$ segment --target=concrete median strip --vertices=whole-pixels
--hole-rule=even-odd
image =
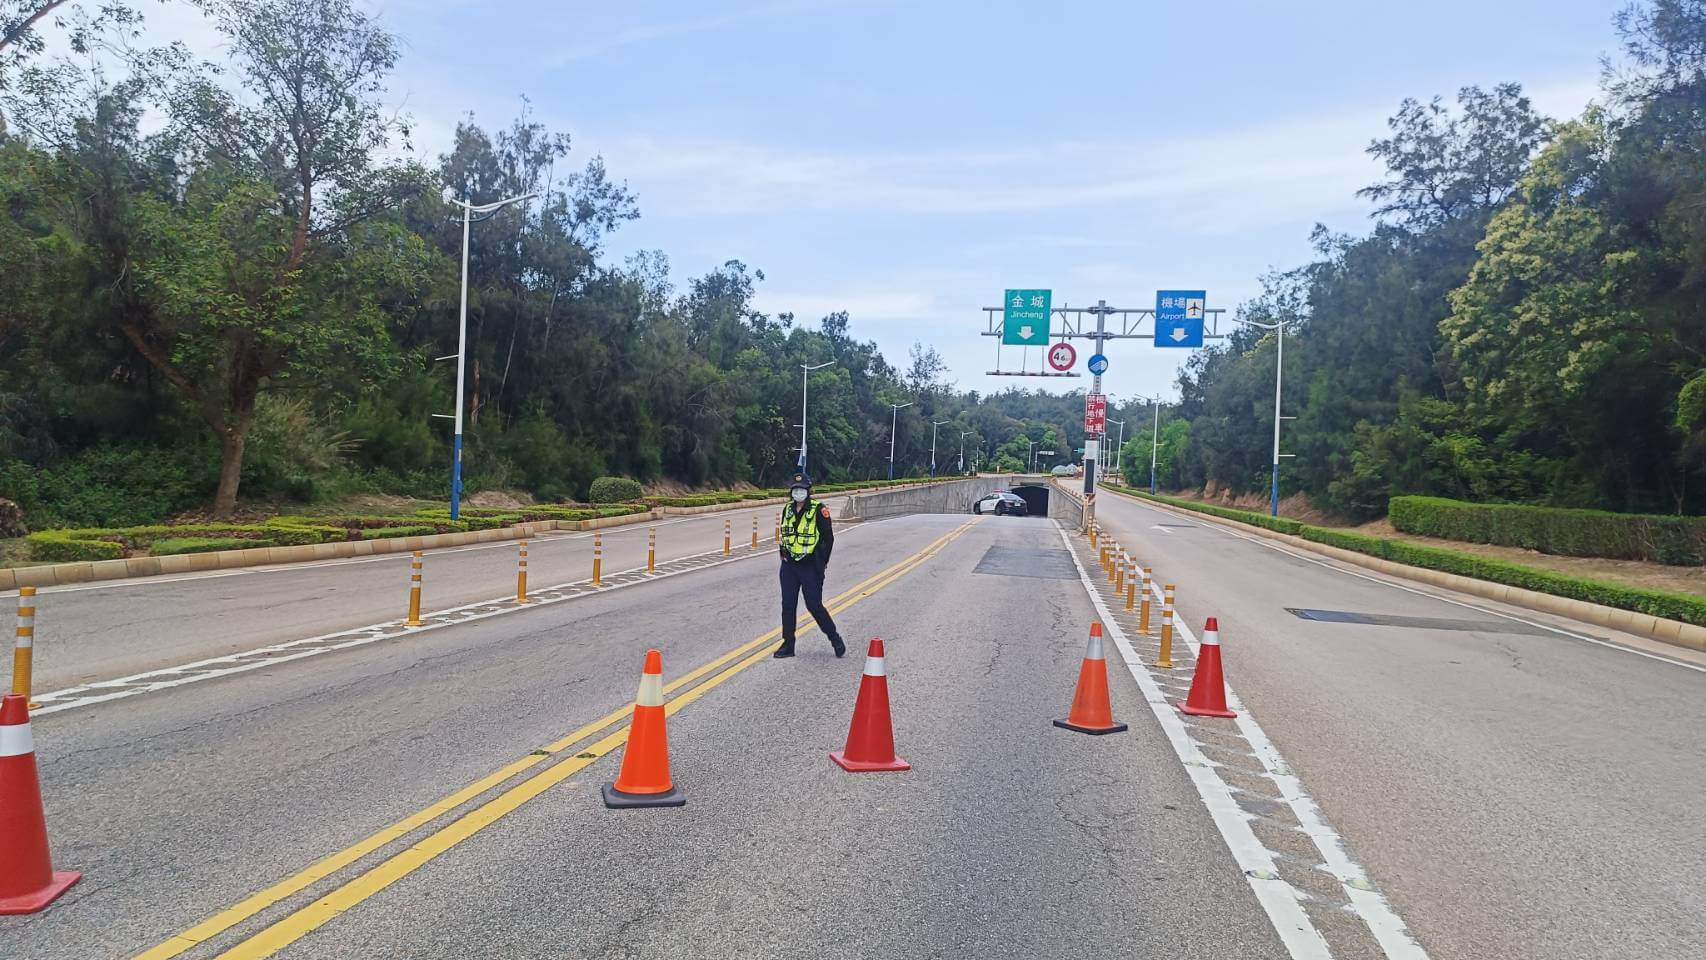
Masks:
[[[1391,960],[1426,960],[1426,953],[1364,871],[1347,853],[1341,837],[1331,828],[1288,765],[1229,685],[1226,689],[1227,703],[1238,715],[1235,720],[1201,720],[1181,715],[1174,707],[1182,678],[1171,672],[1159,676],[1143,663],[1151,638],[1138,634],[1147,649],[1140,651],[1122,625],[1122,620],[1135,626],[1130,614],[1116,614],[1112,594],[1105,599],[1095,579],[1089,576],[1074,537],[1063,528],[1059,532],[1077,566],[1080,578],[1110,637],[1211,816],[1226,845],[1293,960],[1323,960],[1338,955],[1367,955],[1372,948]],[[1315,862],[1303,870],[1326,873],[1337,881],[1344,903],[1327,902],[1286,877],[1298,872],[1297,850],[1275,851],[1262,841],[1254,827],[1259,821],[1308,838]],[[1266,781],[1266,788],[1249,811],[1239,801],[1252,793],[1227,781],[1233,773],[1240,782]],[[1201,647],[1187,625],[1176,626],[1183,645],[1195,655]],[[1260,811],[1264,805],[1284,806],[1296,823],[1285,822]],[[1346,930],[1332,919],[1348,913],[1361,921],[1360,930]],[[1236,758],[1252,758],[1261,765],[1259,772],[1236,764]],[[1215,745],[1231,736],[1243,742],[1230,750]],[[1164,599],[1158,585],[1150,584],[1156,600]],[[1228,757],[1225,762],[1211,758],[1209,751]]]
[[[468,803],[521,774],[567,752],[567,756],[529,776],[381,862],[218,955],[221,960],[258,960],[272,955],[398,881],[624,744],[631,703],[618,709],[456,791],[412,815],[324,859],[138,955],[136,960],[168,960],[196,947]],[[781,630],[776,627],[664,685],[666,695],[693,686],[668,700],[664,712],[674,715],[712,689],[755,664],[767,661]],[[826,604],[837,614],[896,582],[933,557],[970,527],[967,521],[916,553],[848,589]],[[802,634],[816,627],[808,618],[797,627]]]

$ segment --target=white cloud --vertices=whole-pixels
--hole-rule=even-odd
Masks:
[[[725,12],[676,21],[640,25],[579,43],[557,52],[543,61],[544,66],[560,67],[572,62],[593,58],[622,48],[655,40],[712,31],[748,21],[821,12],[837,8],[886,0],[782,0]]]

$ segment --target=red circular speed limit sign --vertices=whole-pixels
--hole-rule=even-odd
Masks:
[[[1048,353],[1048,362],[1055,370],[1064,372],[1072,368],[1076,359],[1076,351],[1068,342],[1061,342],[1054,345]]]

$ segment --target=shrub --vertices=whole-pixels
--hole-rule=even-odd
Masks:
[[[1389,500],[1389,518],[1395,528],[1404,533],[1459,541],[1519,547],[1556,555],[1641,560],[1676,565],[1699,565],[1706,562],[1706,517],[1624,514],[1603,511],[1500,504],[1483,504],[1432,497],[1402,496]]]
[[[123,544],[112,541],[89,538],[76,538],[69,536],[73,531],[52,530],[31,534],[27,539],[30,555],[33,560],[44,562],[74,562],[119,559],[123,558],[125,551]]]
[[[16,460],[0,465],[0,494],[21,506],[30,525],[38,529],[68,526],[117,526],[152,523],[210,497],[217,482],[218,456],[208,448],[190,445],[175,447],[104,445],[94,446],[51,464],[33,466]]]
[[[1392,562],[1464,576],[1684,622],[1706,627],[1706,598],[1612,584],[1524,566],[1510,562],[1347,531],[1312,526],[1282,518],[1162,496],[1112,484],[1102,485],[1134,497],[1160,502],[1188,510],[1293,533],[1308,540],[1381,558]]]
[[[590,486],[588,499],[595,504],[614,503],[638,500],[643,496],[643,488],[639,482],[628,478],[607,476],[595,479]]]
[[[258,538],[183,537],[154,540],[149,549],[150,556],[163,556],[251,548],[277,546],[277,543],[271,540]]]
[[[440,525],[400,525],[364,528],[360,532],[361,539],[368,540],[431,535],[443,532]]]

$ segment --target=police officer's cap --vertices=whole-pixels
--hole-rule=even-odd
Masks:
[[[799,488],[804,488],[808,489],[813,485],[810,479],[807,475],[800,473],[796,473],[793,477],[792,481],[790,485],[790,489]]]

